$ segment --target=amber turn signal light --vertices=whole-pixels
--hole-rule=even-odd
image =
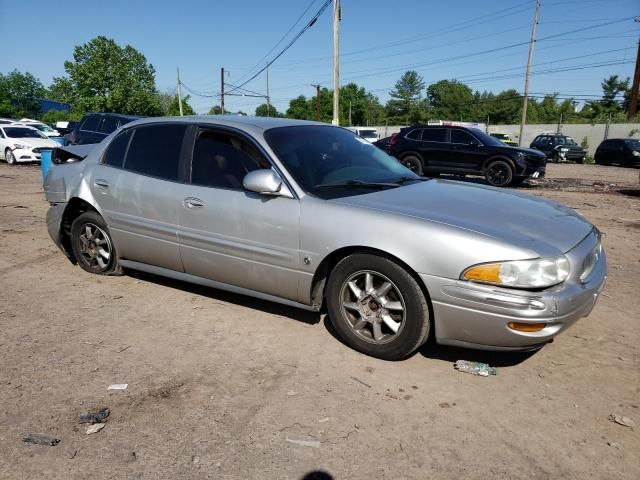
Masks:
[[[509,322],[508,327],[513,330],[524,332],[536,332],[540,331],[544,329],[546,325],[545,323],[527,323],[513,322]]]

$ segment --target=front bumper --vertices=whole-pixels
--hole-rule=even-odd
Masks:
[[[34,152],[32,148],[26,149],[13,149],[12,152],[17,162],[41,162],[41,153],[38,151]]]
[[[67,254],[62,245],[61,237],[62,219],[66,207],[66,203],[52,203],[46,213],[46,221],[48,233],[58,248]]]
[[[606,258],[603,250],[587,279],[580,281],[581,269],[584,261],[599,242],[595,231],[564,255],[570,260],[572,274],[563,284],[540,291],[526,291],[479,284],[471,282],[419,274],[431,295],[434,317],[436,342],[443,344],[491,350],[531,350],[547,343],[578,320],[591,312],[606,280]],[[509,322],[528,323],[545,323],[546,327],[536,332],[525,332],[513,330],[507,326]]]

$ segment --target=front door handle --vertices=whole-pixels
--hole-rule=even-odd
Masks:
[[[110,185],[109,184],[106,180],[100,179],[98,179],[94,181],[94,185],[101,188],[109,188]]]
[[[204,207],[204,205],[203,201],[197,198],[193,197],[188,197],[183,200],[184,207],[191,209],[196,209]]]

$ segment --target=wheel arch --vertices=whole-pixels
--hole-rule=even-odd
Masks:
[[[311,291],[310,293],[312,305],[316,306],[320,309],[324,308],[325,304],[325,294],[326,284],[328,279],[336,265],[343,259],[350,255],[357,253],[378,255],[393,261],[403,268],[416,281],[424,295],[429,309],[429,314],[431,321],[431,331],[435,333],[435,323],[433,320],[433,310],[429,293],[424,283],[416,271],[400,258],[385,251],[372,247],[360,245],[340,247],[324,257],[315,272],[311,285]]]
[[[517,166],[514,161],[514,160],[509,157],[505,155],[494,155],[485,160],[482,166],[483,173],[484,172],[486,172],[486,167],[487,169],[488,165],[494,161],[499,160],[505,161],[510,165],[513,170],[514,175],[514,177],[517,172]]]
[[[73,254],[71,243],[71,225],[76,218],[87,211],[93,211],[102,216],[102,214],[90,203],[79,197],[73,197],[68,201],[61,218],[60,227],[60,244],[68,257],[74,264],[77,263]]]

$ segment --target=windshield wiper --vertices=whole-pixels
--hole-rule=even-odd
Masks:
[[[370,182],[359,180],[350,180],[343,183],[337,183],[319,184],[314,186],[314,188],[319,189],[342,188],[378,188],[376,189],[399,187],[400,185],[399,183],[387,182]]]
[[[394,181],[395,183],[402,184],[409,181],[424,181],[431,180],[431,178],[427,177],[420,176],[418,177],[402,176],[395,180]]]

